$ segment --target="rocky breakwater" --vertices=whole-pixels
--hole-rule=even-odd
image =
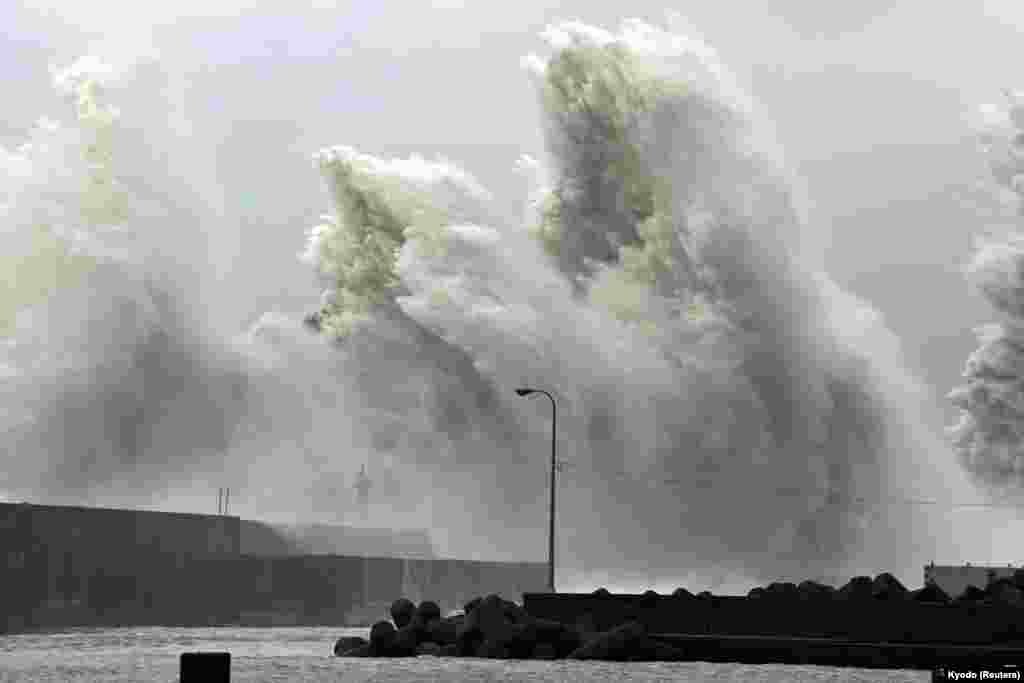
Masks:
[[[695,595],[682,587],[669,596],[649,591],[640,595],[616,595],[602,589],[589,594],[526,594],[523,607],[494,594],[468,602],[463,611],[444,618],[436,602],[414,604],[405,598],[394,601],[389,620],[374,624],[368,638],[340,638],[333,649],[336,655],[350,657],[444,656],[531,659],[593,659],[617,661],[770,661],[867,666],[928,667],[937,661],[997,647],[1024,653],[1024,570],[1011,579],[1000,579],[983,588],[972,586],[954,599],[933,583],[911,591],[890,574],[855,577],[839,588],[812,581],[772,583],[752,589],[747,596],[717,596],[705,591]]]
[[[380,621],[371,628],[369,640],[348,637],[339,639],[333,648],[336,655],[347,657],[404,657],[420,655],[520,659],[603,659],[623,661],[685,659],[685,652],[650,637],[643,623],[634,621],[604,632],[584,632],[556,621],[531,616],[519,605],[494,594],[468,602],[462,613],[443,618],[435,602],[424,602],[415,608],[409,600],[399,599],[391,606],[391,621]]]

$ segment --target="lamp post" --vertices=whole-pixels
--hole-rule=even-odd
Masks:
[[[517,388],[516,394],[523,397],[538,393],[546,395],[551,402],[553,423],[552,427],[551,444],[550,498],[548,563],[549,567],[548,585],[551,592],[555,593],[555,550],[555,511],[556,481],[555,477],[556,469],[556,445],[557,423],[557,413],[555,401],[551,394],[544,390],[528,388]]]

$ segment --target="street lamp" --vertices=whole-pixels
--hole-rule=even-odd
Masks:
[[[549,532],[549,541],[548,556],[549,572],[548,581],[549,589],[553,594],[555,590],[555,562],[554,558],[555,538],[555,499],[556,491],[555,487],[557,414],[555,401],[551,394],[544,390],[528,388],[519,388],[515,390],[516,394],[523,397],[538,393],[546,395],[551,402],[553,423],[552,427],[551,450],[550,495]]]

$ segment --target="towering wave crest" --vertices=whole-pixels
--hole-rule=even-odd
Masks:
[[[175,163],[163,155],[178,142],[172,106],[152,93],[169,79],[152,55],[123,53],[112,60],[90,55],[53,72],[54,86],[70,106],[71,116],[40,121],[20,149],[4,152],[3,250],[5,283],[0,322],[6,329],[0,361],[5,369],[3,422],[6,486],[11,495],[78,503],[114,490],[121,501],[142,504],[173,482],[192,481],[197,475],[197,464],[209,458],[220,459],[228,445],[233,410],[244,378],[237,361],[211,343],[206,316],[198,315],[195,292],[207,285],[205,264],[195,257],[196,230],[204,227],[196,214],[182,209],[188,194],[174,185]]]
[[[576,23],[559,24],[545,33],[551,54],[523,60],[540,92],[548,154],[544,164],[525,157],[520,165],[537,176],[533,226],[481,222],[476,187],[463,172],[413,159],[387,162],[346,150],[322,155],[337,213],[311,234],[310,251],[321,272],[337,278],[317,319],[322,328],[353,340],[351,310],[362,312],[363,334],[373,336],[397,316],[463,360],[465,368],[446,392],[462,391],[512,432],[491,457],[500,469],[537,429],[510,392],[521,383],[555,391],[565,420],[561,440],[572,466],[561,520],[572,532],[566,544],[574,566],[647,566],[652,577],[666,567],[738,567],[749,576],[839,575],[867,557],[900,556],[903,570],[934,552],[934,537],[921,521],[897,523],[901,534],[921,537],[912,560],[893,538],[864,536],[866,508],[850,500],[906,490],[906,477],[928,459],[924,451],[938,444],[920,414],[925,392],[905,371],[897,344],[870,306],[847,294],[799,255],[804,220],[788,173],[773,143],[711,49],[698,40],[633,21],[616,34]],[[429,188],[407,171],[431,168]],[[445,204],[433,198],[444,187]]]

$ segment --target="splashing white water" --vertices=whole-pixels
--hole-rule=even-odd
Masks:
[[[1004,104],[982,107],[977,134],[992,174],[988,188],[991,203],[1001,208],[1000,222],[988,225],[968,268],[969,278],[997,313],[1001,321],[975,330],[981,345],[968,359],[963,374],[968,383],[954,390],[949,397],[962,411],[960,421],[949,430],[962,463],[973,478],[998,497],[1019,496],[1024,476],[1024,392],[1022,385],[1021,360],[1024,343],[1024,234],[1020,234],[1020,216],[1024,214],[1024,95],[1007,91]]]
[[[355,237],[386,233],[390,238],[375,265],[394,280],[353,297],[332,297],[322,313],[325,329],[345,335],[350,328],[331,324],[356,304],[365,324],[358,336],[374,336],[373,307],[402,314],[473,360],[473,371],[462,375],[460,391],[478,392],[481,387],[541,386],[558,392],[566,415],[565,445],[585,471],[590,508],[573,527],[573,560],[580,566],[638,555],[653,566],[740,566],[752,574],[835,574],[876,563],[903,572],[954,546],[940,547],[951,523],[940,515],[894,515],[889,533],[864,534],[867,510],[845,500],[967,490],[942,454],[946,451],[925,416],[923,389],[906,371],[898,344],[871,306],[848,295],[801,255],[802,214],[780,155],[712,51],[699,41],[629,21],[618,35],[571,22],[546,31],[553,55],[524,59],[541,92],[549,157],[546,166],[526,157],[519,166],[539,177],[532,201],[539,215],[531,235],[508,224],[462,224],[424,188],[397,171],[404,162],[364,161],[323,168],[335,197],[348,197],[330,228],[313,232],[321,272],[336,273],[343,284],[366,269],[345,266],[339,249],[370,256]],[[488,405],[506,424],[529,430],[517,405],[505,393]]]
[[[334,147],[316,157],[332,199],[331,213],[312,232],[304,255],[327,285],[314,323],[341,343],[330,345],[307,334],[296,312],[265,314],[243,335],[227,326],[215,248],[231,234],[200,126],[188,125],[172,90],[165,100],[146,88],[155,75],[107,83],[124,116],[109,134],[113,177],[124,182],[130,254],[108,255],[83,287],[68,282],[17,329],[1,360],[17,386],[34,386],[35,402],[19,403],[4,431],[5,445],[18,443],[10,489],[77,501],[111,498],[127,477],[138,485],[138,500],[187,501],[190,487],[231,485],[239,514],[292,519],[342,517],[350,510],[347,477],[364,461],[385,495],[373,510],[373,525],[428,526],[445,555],[537,560],[543,541],[548,404],[536,405],[511,393],[522,384],[550,390],[558,397],[559,456],[567,461],[559,491],[559,565],[573,583],[734,586],[749,578],[834,577],[886,569],[913,583],[927,560],[989,557],[991,524],[956,524],[944,516],[874,508],[853,499],[964,493],[951,457],[929,422],[923,390],[905,370],[898,343],[871,306],[840,290],[804,250],[805,214],[777,146],[712,49],[690,36],[630,21],[616,34],[570,22],[546,31],[550,55],[525,60],[541,96],[547,158],[520,164],[536,176],[528,227],[497,214],[491,194],[450,160],[382,160],[347,147]],[[48,169],[78,188],[95,169],[72,165],[82,153],[73,137],[49,163],[10,154],[6,225],[20,239],[56,184]],[[32,361],[20,356],[41,337],[54,357]],[[81,352],[63,366],[55,358],[71,348]],[[79,244],[67,230],[57,238]]]

